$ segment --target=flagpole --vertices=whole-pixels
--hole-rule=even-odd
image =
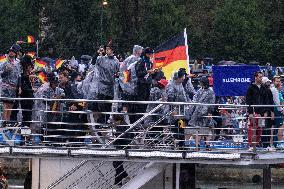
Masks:
[[[187,32],[186,27],[184,30],[184,37],[185,41],[186,51],[187,62],[189,73],[190,73],[189,58],[188,47]]]
[[[39,51],[39,40],[36,40],[36,57],[39,57],[39,53],[38,55]]]

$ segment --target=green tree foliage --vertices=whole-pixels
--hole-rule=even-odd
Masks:
[[[154,47],[178,33],[187,27],[189,44],[189,53],[191,58],[210,56],[217,61],[223,59],[247,62],[254,60],[262,62],[270,62],[278,65],[284,62],[283,57],[284,33],[283,0],[159,0],[108,0],[108,6],[102,6],[103,0],[50,0],[46,1],[40,0],[2,0],[0,9],[1,13],[0,38],[0,46],[2,53],[14,42],[31,34],[40,39],[40,55],[44,55],[48,47],[54,47],[57,55],[63,58],[70,58],[73,54],[77,57],[83,54],[93,55],[101,42],[101,17],[103,22],[102,27],[103,31],[102,40],[105,45],[111,38],[119,53],[130,52],[133,45],[137,44]]]
[[[233,60],[244,62],[253,60],[260,61],[265,61],[268,53],[270,51],[268,42],[265,36],[265,32],[267,28],[266,22],[264,18],[260,13],[260,10],[256,0],[252,0],[248,1],[244,0],[240,0],[236,1],[232,0],[228,0],[224,5],[216,10],[215,17],[213,23],[213,30],[214,34],[212,43],[216,45],[214,49],[214,55],[222,59]]]
[[[277,65],[280,65],[284,63],[284,4],[283,0],[259,0],[259,9],[261,13],[264,17],[266,21],[267,25],[267,29],[265,34],[267,39],[268,41],[269,39],[270,50],[271,48],[270,54],[267,55],[268,61],[272,62]]]
[[[10,46],[18,40],[23,40],[27,41],[26,35],[30,35],[37,36],[38,34],[38,5],[37,1],[29,0],[1,0],[0,13],[1,13],[0,20],[0,48],[2,53],[6,51]]]

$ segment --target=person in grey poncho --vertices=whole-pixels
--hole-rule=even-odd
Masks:
[[[184,82],[185,77],[185,73],[183,69],[178,70],[180,71],[174,73],[174,75],[172,79],[169,83],[167,89],[167,100],[170,102],[187,102],[187,98],[185,90],[182,83]],[[183,145],[184,135],[183,136],[184,130],[184,124],[179,124],[185,122],[185,120],[174,117],[173,120],[174,118],[175,127],[170,129],[174,134],[174,138],[178,140],[179,140],[178,145],[181,146]],[[184,106],[172,106],[171,109],[173,108],[177,109],[171,114],[174,116],[180,114],[178,115],[182,115],[185,113],[184,110]]]
[[[212,120],[212,118],[204,117],[210,115],[212,110],[213,110],[213,107],[209,106],[205,106],[201,105],[203,106],[193,106],[190,110],[190,117],[191,115],[189,122],[190,127],[195,127],[198,129],[186,129],[185,132],[186,135],[195,135],[197,131],[199,135],[205,135],[206,137],[206,142],[207,148],[209,145],[210,136],[212,133],[210,128],[212,125],[211,126]],[[209,88],[209,82],[208,78],[204,76],[200,80],[200,85],[201,87],[194,96],[192,101],[193,103],[214,104],[215,102],[215,95],[213,91]],[[198,144],[200,141],[200,137],[198,137],[197,140]]]
[[[34,93],[35,98],[56,99],[57,99],[61,98],[65,96],[64,90],[59,87],[58,86],[58,80],[53,73],[49,73],[47,77],[49,81],[45,83],[36,91],[35,95]],[[58,110],[62,109],[62,108],[61,104],[57,102],[56,104],[55,103],[55,101],[47,101],[47,102],[43,100],[35,100],[34,108],[32,109],[38,110],[32,113],[34,113],[33,118],[33,120],[41,122],[52,121],[58,120],[59,116],[53,113],[49,112],[48,113],[44,112],[46,110],[48,111],[53,110],[54,112],[55,105],[56,105],[57,104],[60,109]],[[37,131],[35,132],[40,132],[41,127],[40,123],[36,123],[34,128],[33,129]],[[57,127],[57,125],[48,125],[48,128],[53,127]],[[50,132],[47,133],[50,134]]]
[[[137,79],[135,69],[135,65],[140,59],[143,49],[144,48],[138,45],[134,45],[133,50],[133,54],[124,60],[122,64],[120,66],[119,83],[122,90],[122,92],[121,99],[127,101],[133,101],[137,100]],[[135,104],[124,103],[122,106],[122,111],[124,112],[135,113],[136,108]],[[135,116],[130,116],[130,121],[131,123],[135,121]]]
[[[185,81],[184,79],[183,85],[186,93],[187,99],[187,101],[191,101],[193,97],[196,93],[196,91],[193,86],[190,76],[187,74],[185,69],[184,68],[180,68],[186,73]]]
[[[99,56],[97,59],[96,64],[98,71],[99,76],[98,81],[98,93],[97,98],[100,100],[113,100],[114,95],[114,91],[115,79],[118,75],[119,69],[119,63],[118,59],[114,56],[113,52],[113,48],[111,45],[107,45],[106,48],[106,56]],[[94,111],[101,112],[111,112],[112,103],[96,103],[94,107]],[[100,116],[100,118],[98,118],[98,123],[105,123],[108,119],[109,116],[103,117],[105,116]]]
[[[17,54],[19,50],[19,45],[15,44],[8,50],[8,54],[3,59],[3,63],[0,64],[1,82],[1,97],[14,98],[18,97],[17,96],[17,88],[19,83],[19,79],[21,74],[21,68],[19,62],[19,61],[16,57]],[[11,110],[9,109],[12,109],[15,102],[7,99],[3,101],[4,108],[3,113],[3,120],[8,121],[10,121],[11,114]]]
[[[167,101],[167,96],[166,89],[168,82],[168,81],[164,79],[160,79],[162,80],[158,81],[156,86],[151,88],[150,93],[149,101]],[[160,116],[149,116],[145,119],[144,123],[145,127],[147,127],[151,126],[151,124],[157,121],[162,117]],[[163,105],[159,110],[154,113],[164,115],[166,112],[168,110],[166,105]],[[161,134],[159,133],[156,132],[160,132],[164,131],[162,127],[154,127],[156,128],[152,128],[151,131],[155,131],[156,133],[153,133],[152,136],[155,137],[155,136]],[[149,112],[157,106],[159,104],[148,104],[146,111],[147,112]],[[162,123],[159,123],[162,125],[166,124],[164,120]]]
[[[135,71],[135,70],[130,68],[135,68],[135,66],[133,66],[139,59],[140,61],[140,57],[143,50],[143,47],[142,47],[138,45],[134,45],[133,50],[133,54],[124,60],[120,67],[120,84],[123,94],[123,100],[135,100],[136,92],[136,85],[137,79],[132,77]],[[126,77],[128,76],[129,78]]]

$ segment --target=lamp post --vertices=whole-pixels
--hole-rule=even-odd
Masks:
[[[100,27],[100,31],[101,29],[100,34],[100,45],[102,45],[103,35],[103,11],[104,7],[108,5],[108,4],[107,0],[103,0],[103,1],[101,5],[101,12]]]

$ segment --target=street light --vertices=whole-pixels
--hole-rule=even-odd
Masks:
[[[102,4],[104,6],[108,5],[108,2],[105,0],[104,0]]]
[[[103,11],[104,7],[108,5],[108,4],[107,0],[103,0],[102,4],[101,5],[101,16],[100,29],[101,29],[100,36],[100,45],[102,45],[103,33]]]

